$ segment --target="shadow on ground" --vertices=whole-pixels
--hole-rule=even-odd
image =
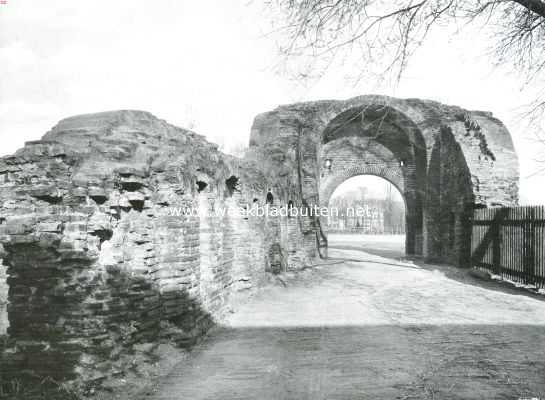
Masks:
[[[545,393],[545,334],[543,326],[521,325],[405,325],[288,327],[236,329],[223,328],[216,331],[213,336],[195,350],[188,361],[180,365],[156,387],[147,391],[141,399],[320,399],[515,399],[527,397],[543,398]]]

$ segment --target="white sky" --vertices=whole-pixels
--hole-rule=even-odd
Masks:
[[[332,194],[331,198],[343,196],[359,188],[366,188],[366,198],[381,199],[386,199],[387,195],[388,187],[391,187],[391,193],[393,201],[403,202],[403,197],[397,188],[385,179],[376,176],[368,175],[360,175],[348,179],[339,185]]]
[[[12,153],[27,141],[38,139],[59,120],[70,115],[116,109],[142,109],[179,126],[194,125],[194,130],[229,149],[246,144],[254,115],[282,104],[298,101],[336,98],[341,99],[370,92],[405,97],[428,98],[470,109],[490,110],[506,124],[513,135],[521,163],[521,191],[523,202],[545,204],[545,175],[529,177],[539,166],[534,161],[540,150],[525,127],[519,122],[520,108],[535,98],[528,90],[521,91],[521,82],[517,74],[507,74],[491,67],[490,59],[486,54],[486,36],[474,31],[452,38],[446,33],[436,36],[413,57],[405,78],[396,89],[370,81],[361,81],[358,86],[346,83],[343,70],[334,70],[310,89],[274,73],[271,67],[277,61],[275,43],[271,37],[264,37],[269,20],[259,0],[155,0],[76,0],[10,0],[0,7],[0,156]]]

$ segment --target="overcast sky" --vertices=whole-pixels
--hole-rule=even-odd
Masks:
[[[532,175],[540,165],[534,161],[540,149],[526,127],[519,122],[520,107],[530,102],[535,94],[528,90],[521,91],[522,83],[516,74],[493,68],[487,53],[487,36],[473,29],[464,34],[451,37],[450,33],[435,34],[430,42],[415,55],[404,78],[396,88],[372,81],[361,81],[356,87],[345,80],[346,70],[334,70],[315,85],[307,87],[275,73],[272,67],[277,61],[275,43],[271,36],[266,36],[269,18],[259,0],[146,0],[50,0],[46,1],[8,0],[0,9],[0,156],[12,153],[27,141],[38,139],[59,120],[70,115],[116,109],[142,109],[179,126],[193,126],[197,132],[228,148],[246,144],[254,115],[282,104],[305,100],[342,99],[361,94],[374,93],[405,97],[428,98],[470,109],[488,110],[504,121],[513,135],[521,163],[521,192],[524,203],[545,203],[545,175]]]
[[[366,188],[366,198],[373,199],[386,199],[388,196],[388,189],[391,188],[390,191],[392,200],[398,202],[403,202],[403,197],[397,188],[389,182],[377,176],[365,175],[360,175],[348,179],[339,185],[334,191],[331,196],[331,198],[346,196],[347,194],[351,194],[359,188],[362,187]]]

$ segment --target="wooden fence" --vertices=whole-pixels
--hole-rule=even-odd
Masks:
[[[484,269],[508,279],[522,283],[545,287],[545,206],[534,206],[532,207],[518,207],[479,209],[474,211],[472,226],[472,240],[471,251],[473,266]]]

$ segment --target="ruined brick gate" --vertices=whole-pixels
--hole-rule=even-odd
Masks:
[[[390,181],[402,193],[406,206],[406,253],[412,255],[423,255],[426,259],[460,265],[468,264],[470,237],[468,222],[474,208],[518,204],[518,161],[509,132],[502,123],[487,112],[471,111],[430,101],[414,99],[401,100],[382,96],[363,96],[344,101],[324,101],[282,106],[273,111],[259,115],[254,122],[250,145],[258,149],[260,156],[269,160],[269,171],[285,177],[283,200],[326,206],[335,188],[349,178],[359,175],[375,175]]]
[[[249,150],[243,160],[224,154],[198,134],[172,126],[143,111],[119,111],[72,117],[61,121],[39,141],[29,142],[14,155],[0,159],[0,258],[7,269],[9,336],[17,345],[3,354],[1,373],[7,376],[24,371],[51,374],[57,379],[76,379],[97,382],[112,371],[126,352],[133,351],[135,344],[167,339],[183,345],[193,343],[236,299],[264,282],[267,273],[298,269],[314,262],[325,239],[318,217],[260,216],[215,212],[262,205],[309,207],[326,204],[337,185],[355,175],[372,174],[388,180],[400,190],[406,203],[406,253],[455,264],[467,264],[469,247],[468,219],[474,208],[518,203],[518,162],[508,130],[487,112],[474,112],[429,101],[365,95],[345,101],[324,101],[287,105],[257,116],[252,127]],[[198,213],[179,213],[184,209],[195,209]]]

